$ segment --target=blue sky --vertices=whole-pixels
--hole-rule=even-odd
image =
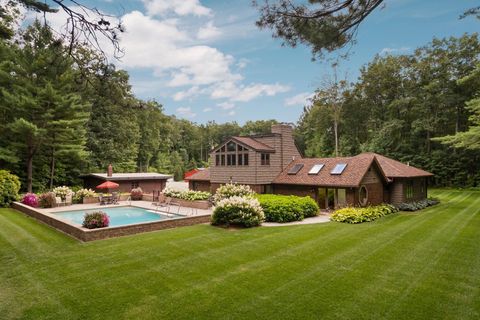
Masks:
[[[258,30],[254,24],[258,14],[249,0],[237,1],[195,0],[143,0],[139,1],[95,1],[95,6],[107,12],[121,16],[128,32],[122,36],[122,45],[125,50],[125,56],[117,65],[129,72],[134,93],[142,99],[154,99],[163,105],[166,112],[201,124],[213,119],[217,122],[237,121],[241,124],[248,120],[271,119],[288,122],[296,122],[301,114],[305,100],[321,84],[324,77],[332,72],[329,62],[321,61],[312,62],[309,48],[304,47],[290,48],[281,46],[281,40],[272,38],[269,30]],[[353,48],[349,59],[341,62],[338,72],[353,81],[358,77],[360,67],[368,62],[377,54],[403,54],[427,43],[434,37],[459,36],[466,32],[472,33],[479,30],[480,22],[471,17],[460,21],[457,17],[467,9],[479,5],[477,0],[386,0],[384,8],[378,9],[360,26],[356,44]],[[59,18],[52,18],[53,24],[60,22]]]

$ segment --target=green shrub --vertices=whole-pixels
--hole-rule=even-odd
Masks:
[[[377,219],[384,216],[399,211],[395,206],[387,204],[381,204],[383,205],[372,206],[363,208],[355,207],[348,207],[337,210],[330,217],[332,221],[356,224],[357,223],[369,222]]]
[[[89,229],[101,228],[110,226],[109,225],[109,218],[107,214],[105,212],[101,211],[94,211],[96,212],[85,213],[84,218],[84,222],[83,220],[82,226]]]
[[[260,195],[256,195],[256,197],[259,201],[265,215],[265,220],[269,222],[278,222],[282,223],[285,222],[298,221],[302,220],[306,217],[316,216],[319,211],[319,207],[313,199],[309,197],[287,196],[283,195],[264,194]]]
[[[430,198],[426,199],[414,202],[406,203],[402,203],[395,206],[401,211],[415,211],[423,209],[427,207],[435,205],[439,203],[439,200],[434,198]]]
[[[163,194],[168,197],[176,198],[190,201],[201,200],[206,200],[210,199],[211,195],[211,193],[202,191],[186,190],[176,190],[168,187],[164,189]]]
[[[248,185],[230,184],[226,184],[221,186],[217,189],[215,194],[213,198],[213,202],[216,203],[224,199],[226,199],[234,196],[243,197],[250,197],[254,195],[255,193]]]
[[[20,182],[18,177],[5,170],[0,170],[0,207],[6,207],[10,206],[11,202],[18,200],[19,196],[18,191],[19,193],[20,187]]]
[[[246,197],[233,196],[222,200],[217,203],[213,211],[211,223],[214,225],[234,225],[246,227],[251,227],[260,225],[264,220],[264,213],[257,199]]]

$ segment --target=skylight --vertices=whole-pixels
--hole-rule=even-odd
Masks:
[[[331,172],[332,175],[341,175],[346,167],[348,165],[344,163],[340,163],[335,166],[335,167]]]
[[[324,164],[315,164],[310,170],[308,173],[310,175],[317,175],[324,166]]]
[[[288,172],[289,175],[295,175],[303,168],[304,164],[295,164]]]

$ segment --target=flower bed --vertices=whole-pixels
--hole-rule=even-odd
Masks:
[[[424,199],[424,200],[408,203],[402,203],[395,206],[401,211],[415,211],[423,209],[427,207],[435,205],[439,203],[439,200],[433,198]]]
[[[163,197],[170,197],[176,199],[173,201],[183,207],[187,207],[199,209],[207,209],[212,206],[209,200],[211,198],[211,194],[208,192],[189,190],[177,190],[170,188],[166,188],[163,192]],[[160,199],[159,199],[161,203],[165,199]]]
[[[348,207],[337,210],[331,215],[331,220],[339,222],[355,224],[360,223],[373,221],[379,218],[384,216],[399,211],[395,206],[387,204],[382,204],[384,205],[372,206],[363,208],[355,207]]]
[[[97,212],[86,213],[84,217],[84,220],[82,224],[83,227],[89,229],[101,228],[108,227],[109,225],[109,218],[107,214],[105,212],[101,211],[95,211]]]

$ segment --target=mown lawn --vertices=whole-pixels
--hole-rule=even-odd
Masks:
[[[442,204],[413,214],[401,213],[360,225],[348,225],[337,223],[288,227],[229,230],[201,225],[88,243],[80,243],[10,209],[0,209],[0,319],[53,319],[280,319],[480,319],[480,191],[437,190],[432,193],[442,199]]]

